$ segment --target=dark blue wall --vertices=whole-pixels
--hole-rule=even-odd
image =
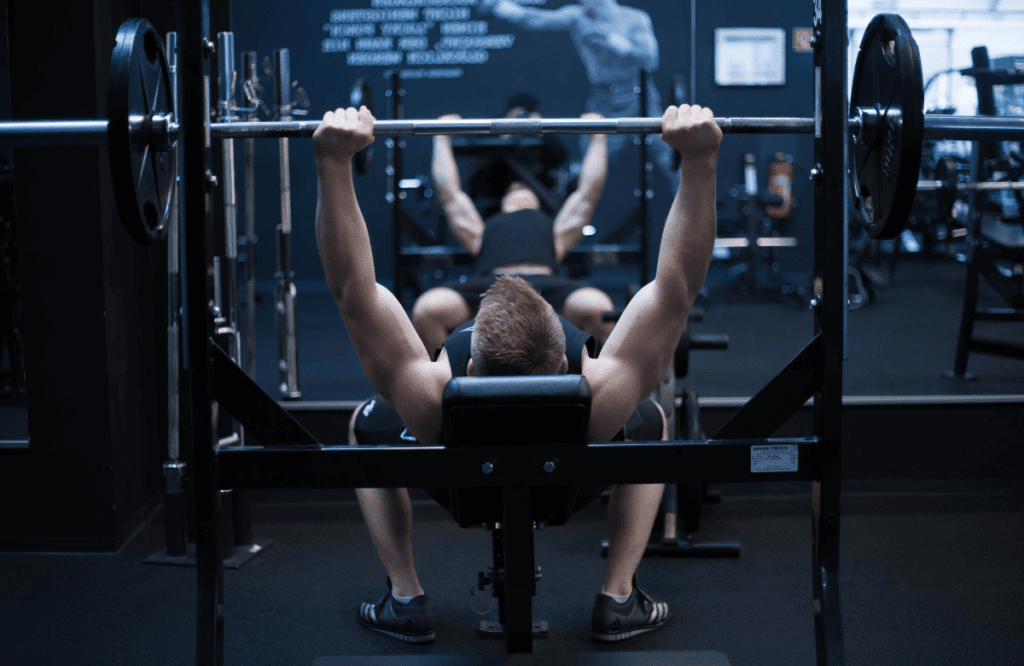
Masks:
[[[813,54],[795,52],[792,47],[793,28],[810,27],[812,3],[787,0],[766,0],[762,2],[745,1],[740,3],[698,2],[696,39],[697,67],[696,87],[698,100],[713,109],[717,116],[755,116],[810,117],[814,115]],[[811,244],[813,237],[813,194],[809,184],[809,171],[813,161],[813,137],[809,135],[732,135],[726,137],[720,151],[718,175],[719,229],[740,216],[739,206],[729,198],[730,188],[743,183],[742,159],[744,154],[753,153],[756,158],[760,189],[766,189],[767,166],[777,152],[792,156],[794,165],[794,192],[796,208],[790,221],[783,224],[782,232],[798,236],[798,248],[782,250],[781,261],[786,268],[811,269],[813,262]],[[783,28],[786,32],[786,84],[781,86],[719,86],[715,84],[714,71],[715,28],[760,27]]]
[[[713,109],[718,116],[809,116],[813,113],[811,55],[792,51],[792,28],[810,26],[812,3],[771,0],[766,2],[698,3],[696,22],[696,101]],[[506,98],[515,91],[528,91],[542,100],[540,112],[547,117],[572,117],[581,114],[589,89],[583,66],[566,32],[531,33],[490,17],[489,34],[515,34],[512,48],[489,50],[486,64],[457,66],[464,70],[460,78],[405,80],[405,117],[432,118],[447,112],[458,112],[464,117],[491,117],[504,114]],[[323,53],[320,48],[332,10],[371,8],[371,0],[311,0],[299,3],[264,3],[251,0],[236,0],[231,4],[237,51],[257,50],[260,58],[283,46],[290,49],[292,77],[306,90],[313,104],[309,117],[318,118],[327,110],[347,105],[351,84],[359,75],[370,79],[377,118],[389,118],[387,66],[347,66],[345,53]],[[739,215],[738,207],[729,201],[729,190],[742,180],[742,155],[749,152],[756,154],[761,188],[765,187],[767,165],[778,151],[794,156],[796,170],[795,194],[802,195],[788,231],[801,236],[801,248],[787,252],[787,267],[810,266],[810,191],[805,186],[813,145],[810,136],[735,136],[727,137],[722,148],[719,171],[720,219],[724,222]],[[777,27],[786,30],[786,85],[767,87],[719,87],[714,82],[714,29],[718,27]],[[321,284],[323,277],[314,242],[316,179],[311,141],[291,141],[293,234],[293,263],[300,289],[306,279]],[[661,64],[654,77],[666,105],[669,101],[673,74],[682,73],[690,81],[690,3],[673,0],[633,0],[625,3],[649,12],[659,44]],[[275,269],[274,230],[279,214],[277,142],[263,141],[257,147],[258,278],[270,281]],[[371,173],[357,178],[357,187],[374,246],[379,280],[389,284],[391,272],[391,231],[387,204],[384,142],[379,140]],[[595,220],[598,241],[636,205],[637,161],[632,150],[612,164],[608,184]],[[431,142],[428,137],[409,137],[403,157],[403,176],[428,175]],[[671,198],[668,182],[656,170],[651,184],[656,193],[651,206],[651,242],[656,245]],[[576,136],[564,138],[577,160],[580,152]],[[564,0],[549,0],[542,8],[554,8],[567,4]],[[440,34],[436,27],[427,35],[432,45]],[[483,20],[475,11],[470,20]]]

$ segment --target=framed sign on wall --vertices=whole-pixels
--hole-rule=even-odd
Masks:
[[[715,81],[718,86],[763,86],[784,85],[786,80],[785,71],[786,34],[783,28],[717,28],[715,32]]]

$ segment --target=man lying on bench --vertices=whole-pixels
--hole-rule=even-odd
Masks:
[[[715,171],[722,134],[709,108],[685,105],[664,111],[662,139],[682,155],[682,180],[664,227],[655,278],[631,300],[597,358],[591,358],[583,341],[587,337],[562,319],[521,278],[503,278],[484,297],[477,318],[456,331],[432,360],[398,300],[376,281],[369,234],[356,198],[351,169],[351,156],[373,142],[374,116],[365,108],[328,111],[313,137],[319,178],[316,238],[326,278],[367,376],[388,406],[396,411],[409,436],[424,444],[438,444],[441,434],[442,389],[453,376],[559,374],[571,369],[587,378],[592,390],[590,441],[610,441],[660,381],[672,359],[690,309],[704,281],[712,255],[716,229]],[[594,639],[612,642],[662,627],[670,617],[668,605],[651,599],[635,586],[635,573],[644,552],[661,499],[663,484],[615,486],[609,500],[609,543],[606,573],[591,616]],[[380,601],[362,604],[358,618],[365,627],[414,643],[435,638],[430,604],[416,575],[411,534],[411,503],[406,489],[361,489],[356,491],[375,547],[392,586]]]

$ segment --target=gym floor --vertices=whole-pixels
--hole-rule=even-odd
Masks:
[[[849,665],[1024,664],[1024,494],[1019,487],[988,484],[965,493],[849,494],[843,500],[841,563],[843,627]],[[598,547],[606,531],[602,505],[594,503],[562,527],[537,531],[536,556],[543,573],[534,602],[534,618],[551,623],[551,637],[535,641],[535,654],[674,650],[723,652],[734,666],[814,664],[809,495],[746,496],[727,494],[722,504],[706,507],[702,538],[741,541],[740,559],[646,559],[638,572],[641,586],[672,606],[674,618],[663,630],[608,647],[589,640],[589,615],[604,570]],[[316,658],[346,655],[500,655],[503,642],[477,637],[476,628],[491,597],[469,595],[477,574],[490,563],[490,535],[476,529],[461,530],[435,504],[416,502],[415,542],[422,580],[435,605],[438,639],[433,645],[410,645],[363,629],[354,622],[358,604],[381,596],[386,584],[357,508],[351,503],[300,503],[281,500],[254,504],[254,537],[271,545],[240,569],[225,571],[225,664],[311,664]],[[194,661],[196,605],[195,569],[143,564],[142,560],[163,547],[163,520],[159,513],[116,555],[0,554],[0,625],[3,629],[0,663],[10,666],[49,664],[140,664],[178,666]]]
[[[1005,480],[923,481],[869,492],[869,484],[848,485],[842,508],[841,565],[843,626],[848,664],[1024,664],[1024,482]],[[671,604],[675,619],[663,630],[609,647],[589,640],[589,614],[604,571],[598,547],[606,532],[602,504],[594,503],[563,527],[537,531],[537,561],[544,573],[534,603],[534,617],[551,623],[551,637],[535,642],[536,655],[674,650],[723,652],[733,665],[811,664],[815,658],[811,578],[810,492],[807,484],[766,484],[756,489],[724,484],[722,504],[705,505],[700,539],[740,541],[740,559],[646,559],[638,572],[641,587]],[[434,602],[439,626],[435,644],[414,646],[361,629],[354,620],[359,602],[378,598],[385,591],[384,576],[355,503],[346,494],[264,491],[254,495],[253,535],[271,545],[238,570],[225,570],[226,664],[311,664],[316,658],[346,655],[500,655],[503,642],[478,638],[476,630],[490,596],[470,596],[470,588],[490,562],[490,538],[485,532],[459,529],[436,504],[416,500],[415,540],[421,577]],[[0,553],[0,662],[6,666],[69,663],[178,665],[195,660],[196,569],[142,563],[164,547],[163,516],[159,506],[118,553],[106,555]],[[963,267],[947,262],[902,261],[891,286],[849,317],[849,360],[844,366],[844,395],[996,395],[1024,393],[1024,362],[972,354],[968,368],[981,379],[963,384],[941,378],[952,365],[962,300]],[[705,320],[693,330],[731,335],[729,351],[694,353],[688,382],[705,397],[751,396],[810,339],[811,315],[804,304],[714,286]],[[360,400],[370,391],[329,294],[311,287],[299,292],[301,386],[305,400]],[[276,396],[276,349],[272,308],[267,297],[259,309],[257,381]],[[978,324],[978,332],[1013,340],[1024,338],[1019,324]],[[992,291],[983,285],[982,304],[999,305]]]

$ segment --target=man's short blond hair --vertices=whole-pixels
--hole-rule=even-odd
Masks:
[[[473,327],[471,342],[471,356],[478,375],[529,375],[556,374],[560,371],[565,352],[565,336],[560,320],[550,305],[522,278],[501,275],[485,292]]]

